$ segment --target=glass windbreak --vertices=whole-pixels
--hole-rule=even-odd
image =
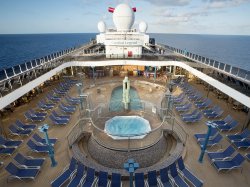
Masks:
[[[32,62],[31,62],[33,67],[36,67],[36,60],[32,60]]]
[[[17,74],[21,73],[21,69],[19,65],[13,67],[15,74]]]
[[[31,63],[32,62],[26,62],[27,68],[30,69],[32,68]]]
[[[231,73],[234,75],[237,75],[238,73],[238,71],[239,69],[235,67],[232,67]]]
[[[6,79],[7,78],[4,70],[2,70],[4,69],[0,70],[0,81]]]
[[[9,69],[6,69],[7,76],[10,77],[14,76],[14,72],[12,68],[7,68]]]
[[[26,71],[27,69],[25,64],[21,64],[20,66],[22,71]]]
[[[219,68],[219,69],[224,70],[225,64],[224,63],[220,63]]]
[[[226,65],[225,70],[226,72],[230,72],[231,66],[227,64]]]

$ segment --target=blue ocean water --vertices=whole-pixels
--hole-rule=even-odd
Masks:
[[[190,52],[212,59],[244,69],[250,71],[250,36],[228,35],[208,35],[186,34],[151,34],[150,36],[154,37],[158,43],[166,44],[173,47],[181,49],[185,49]]]
[[[92,34],[38,34],[6,35],[0,35],[0,69],[3,68],[10,67],[14,65],[19,64],[38,58],[63,50],[71,48],[89,42],[91,38],[94,38],[96,34],[90,33]]]
[[[166,44],[177,48],[184,49],[191,52],[225,63],[248,70],[250,71],[250,36],[235,36],[213,35],[200,35],[178,34],[150,34],[150,37],[154,37],[158,43]],[[23,63],[36,58],[40,58],[44,56],[88,42],[91,38],[95,38],[96,33],[85,33],[83,34],[38,34],[16,35],[0,35],[0,69]]]

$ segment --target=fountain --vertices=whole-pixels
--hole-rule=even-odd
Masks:
[[[122,101],[124,104],[125,111],[126,110],[128,110],[130,101],[130,81],[129,81],[127,76],[126,76],[123,81],[123,97]]]

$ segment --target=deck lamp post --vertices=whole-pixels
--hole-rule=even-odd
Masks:
[[[134,159],[127,159],[129,160],[125,163],[124,164],[124,169],[125,169],[129,172],[130,176],[130,187],[133,187],[133,174],[135,171],[135,170],[139,168],[139,164],[134,161]]]
[[[155,65],[154,72],[154,83],[156,80],[156,75],[157,67]]]
[[[80,107],[82,111],[83,109],[83,95],[82,91],[83,85],[82,83],[77,83],[76,85],[77,87],[80,100]]]
[[[205,138],[204,143],[201,147],[201,152],[199,158],[198,162],[199,161],[201,163],[203,162],[203,158],[206,151],[207,146],[209,139],[209,138],[211,134],[212,128],[216,128],[216,125],[213,123],[209,121],[207,122],[206,123],[207,127],[208,125],[208,130]]]
[[[93,79],[95,85],[95,75],[94,70],[95,72],[95,66],[91,66],[93,73]]]
[[[47,124],[43,124],[45,125],[41,126],[38,128],[40,132],[44,133],[46,144],[47,144],[49,153],[48,153],[51,160],[51,167],[55,167],[57,164],[56,160],[55,162],[54,153],[54,149],[52,145],[51,146],[49,139],[48,134],[47,130],[48,132],[49,126]]]

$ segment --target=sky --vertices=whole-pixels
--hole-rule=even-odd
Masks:
[[[231,35],[250,35],[250,0],[0,0],[0,34],[20,34],[53,33],[98,33],[97,24],[100,20],[104,21],[109,28],[114,28],[112,20],[112,14],[107,11],[108,7],[115,7],[122,2],[129,3],[132,7],[136,7],[135,20],[134,28],[138,28],[138,23],[144,21],[148,23],[148,33],[172,33],[195,34],[208,34]]]

